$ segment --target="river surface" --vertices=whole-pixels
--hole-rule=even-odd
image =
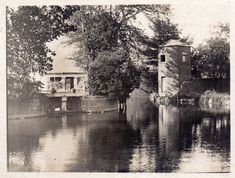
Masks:
[[[98,113],[94,114],[76,113],[64,115],[54,115],[37,118],[10,120],[8,122],[8,171],[34,171],[101,172],[230,172],[230,117],[229,113],[214,113],[202,111],[197,108],[190,107],[158,106],[153,105],[144,94],[133,95],[127,100],[127,112],[123,114],[116,112]]]

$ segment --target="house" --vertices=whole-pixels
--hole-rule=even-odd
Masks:
[[[66,93],[69,95],[74,95],[78,94],[83,95],[87,95],[88,91],[87,84],[87,75],[86,71],[81,68],[77,66],[76,67],[75,61],[65,59],[57,61],[53,62],[53,70],[49,71],[43,78],[42,83],[44,83],[44,87],[42,90],[43,93],[54,93],[52,92],[59,93]]]
[[[186,83],[191,80],[191,61],[190,46],[178,40],[174,39],[170,40],[161,47],[158,58],[159,58],[158,63],[158,88],[159,96],[173,96],[179,92],[179,91],[182,87],[184,83]]]

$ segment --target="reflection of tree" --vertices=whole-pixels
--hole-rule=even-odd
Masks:
[[[182,153],[186,151],[188,152],[191,151],[192,146],[195,142],[197,135],[196,129],[198,124],[201,122],[200,115],[191,108],[179,108],[171,106],[159,106],[159,143],[156,147],[158,155],[156,157],[157,162],[156,167],[156,172],[171,172],[177,169],[180,162]]]
[[[139,129],[142,127],[149,126],[151,123],[151,121],[157,118],[158,112],[157,108],[151,103],[147,97],[133,96],[127,100],[127,120],[131,125],[134,130]]]
[[[230,156],[230,119],[228,115],[226,116],[219,116],[215,117],[211,116],[211,118],[204,118],[204,124],[201,126],[203,127],[201,146],[206,149],[208,149],[213,153],[221,155],[222,158],[226,160],[228,160]]]
[[[130,166],[130,171],[139,172],[154,172],[155,164],[155,159],[154,157],[156,153],[156,151],[154,148],[155,145],[158,144],[157,140],[159,140],[154,137],[157,136],[158,138],[158,118],[157,120],[158,114],[158,109],[147,99],[143,97],[132,97],[128,100],[127,111],[127,121],[131,124],[132,128],[140,134],[139,137],[139,143],[134,146],[133,153],[130,163],[129,168]]]
[[[85,132],[83,133],[85,140],[80,140],[79,145],[78,156],[75,164],[69,168],[69,171],[91,171],[120,172],[129,172],[129,161],[131,157],[134,144],[139,142],[138,139],[139,138],[138,133],[134,133],[130,126],[126,121],[126,115],[120,114],[117,112],[108,112],[103,114],[99,113],[87,115],[89,114],[83,114],[79,122],[69,118],[68,117],[68,122],[72,122],[67,125],[77,124],[77,133],[85,129]]]
[[[159,143],[156,147],[158,155],[156,157],[157,160],[156,169],[157,172],[169,172],[173,171],[178,168],[179,164],[181,161],[182,154],[188,153],[191,154],[194,150],[195,147],[199,146],[200,148],[204,148],[208,152],[212,152],[212,154],[219,154],[221,158],[228,162],[230,150],[229,151],[230,145],[229,139],[230,137],[230,126],[229,119],[215,115],[208,115],[207,113],[208,118],[204,118],[204,114],[196,109],[190,107],[186,108],[169,107],[165,106],[159,106]]]
[[[179,149],[188,152],[192,147],[192,146],[197,140],[198,135],[197,130],[202,122],[201,113],[196,111],[196,108],[190,108],[192,107],[185,108],[183,107],[178,109],[180,110],[179,115],[180,113],[179,119],[180,117],[179,128]]]
[[[49,119],[39,118],[33,119],[33,118],[25,120],[12,120],[8,121],[8,145],[7,143],[8,148],[7,150],[8,154],[8,169],[13,171],[20,165],[11,165],[11,159],[9,156],[13,153],[23,153],[24,162],[24,166],[21,171],[34,171],[32,167],[32,154],[35,150],[40,149],[40,145],[39,140],[41,137],[45,135],[48,130],[52,130],[52,135],[56,136],[57,129],[61,127],[61,119],[57,117],[52,117]]]

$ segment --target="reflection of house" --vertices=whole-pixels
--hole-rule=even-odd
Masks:
[[[56,93],[65,92],[71,92],[74,88],[76,91],[76,93],[85,93],[87,90],[87,74],[84,70],[79,67],[75,65],[74,61],[68,60],[61,60],[57,62],[59,63],[53,63],[53,70],[49,71],[44,77],[44,81],[43,82],[45,86],[44,87],[44,92],[51,92],[52,88],[56,89]]]
[[[158,70],[158,80],[159,86],[158,90],[160,96],[171,96],[176,94],[180,89],[185,82],[190,80],[191,78],[191,65],[190,50],[190,46],[177,40],[169,40],[166,44],[162,46],[162,48],[159,53]]]

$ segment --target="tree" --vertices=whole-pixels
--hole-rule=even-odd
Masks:
[[[78,23],[78,28],[76,32],[69,35],[70,38],[69,43],[74,43],[78,45],[78,53],[74,55],[74,59],[81,63],[84,58],[91,61],[95,60],[96,56],[98,52],[103,51],[115,46],[124,46],[128,50],[134,49],[137,50],[142,43],[143,39],[148,38],[144,34],[142,30],[134,25],[133,26],[133,22],[138,14],[142,13],[148,16],[152,14],[159,14],[155,16],[166,16],[169,12],[169,5],[118,5],[114,6],[82,6],[80,11],[73,15],[72,22],[77,25]],[[85,63],[90,63],[86,61]]]
[[[149,20],[152,22],[151,27],[155,35],[151,38],[147,38],[143,39],[143,43],[145,44],[145,48],[140,50],[143,55],[147,58],[144,64],[149,63],[153,63],[153,61],[156,66],[157,64],[159,50],[164,43],[171,39],[180,39],[180,32],[178,29],[176,24],[172,23],[169,17],[168,16],[164,16],[164,18],[154,17],[149,16]],[[144,82],[146,86],[146,87],[150,89],[150,90],[157,91],[158,89],[158,70],[152,70],[154,71],[148,70],[148,68],[147,67],[143,67],[142,77],[142,81],[146,81]]]
[[[92,95],[106,95],[111,94],[120,100],[122,100],[128,97],[129,93],[139,86],[139,81],[140,73],[129,59],[129,55],[127,50],[120,48],[113,48],[113,49],[105,51],[99,53],[96,60],[91,63],[90,68],[89,77],[89,81],[90,91]]]
[[[77,6],[67,6],[63,7],[55,6],[44,6],[40,7],[36,6],[21,6],[16,10],[10,9],[8,6],[6,10],[7,14],[7,36],[6,43],[7,57],[6,55],[7,63],[7,69],[8,95],[9,99],[17,99],[26,94],[25,86],[39,87],[39,85],[32,80],[31,74],[37,72],[43,75],[48,71],[52,69],[52,60],[51,56],[56,54],[50,50],[46,45],[47,42],[51,41],[64,33],[76,29],[73,25],[68,24],[66,21],[75,11],[80,8]]]
[[[205,45],[200,45],[194,52],[192,58],[192,73],[195,77],[208,78],[230,78],[230,54],[229,33],[229,28],[228,24],[221,24],[217,26],[217,29],[213,37],[212,37],[207,40]]]
[[[180,39],[180,36],[179,38],[180,33],[175,23],[174,25],[168,17],[163,18],[165,19],[157,18],[149,18],[152,23],[151,28],[153,30],[154,34],[155,35],[151,38],[147,38],[143,41],[146,45],[147,48],[144,50],[142,50],[142,53],[150,59],[157,59],[158,57],[158,52],[159,50],[161,45],[162,45],[166,42],[171,39]]]
[[[93,81],[92,76],[95,73],[91,70],[96,70],[93,65],[94,65],[94,60],[96,65],[105,68],[105,65],[98,65],[100,59],[102,62],[100,55],[103,55],[109,52],[110,56],[112,56],[111,51],[113,52],[114,49],[125,49],[129,55],[128,59],[130,65],[132,61],[139,57],[141,49],[147,44],[143,42],[147,37],[141,29],[134,25],[133,24],[134,19],[135,21],[137,15],[141,13],[146,15],[148,17],[153,17],[158,18],[166,16],[170,13],[169,5],[127,5],[129,6],[121,5],[117,5],[115,6],[82,6],[80,11],[75,14],[71,20],[75,25],[79,24],[77,31],[68,35],[69,37],[68,43],[72,43],[77,45],[78,50],[71,59],[76,60],[79,65],[83,65],[87,69],[89,76],[88,80],[91,80],[89,88],[92,94],[96,93],[95,91],[99,92],[100,90],[92,84]],[[110,59],[116,60],[116,57]],[[126,85],[129,87],[133,86],[130,83],[130,86]],[[133,91],[131,89],[125,91]],[[139,86],[139,83],[135,84]]]

